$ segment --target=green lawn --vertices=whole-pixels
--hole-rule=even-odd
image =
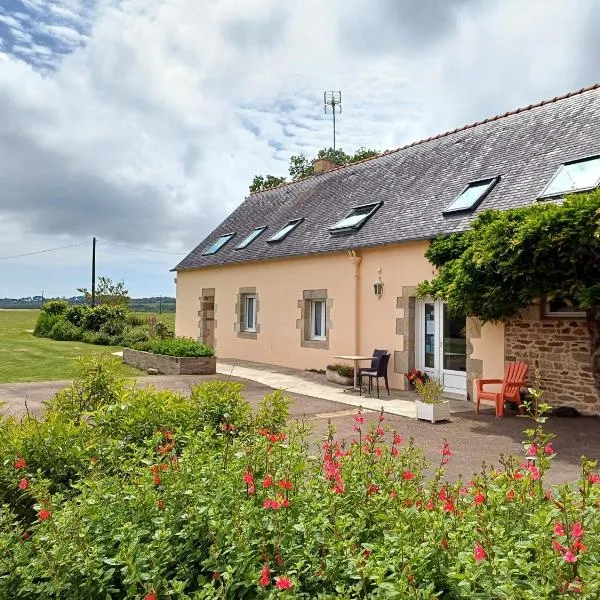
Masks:
[[[32,333],[39,310],[0,310],[0,383],[71,379],[75,373],[75,359],[80,356],[93,355],[110,355],[121,348],[91,345],[80,342],[64,342],[34,337]],[[122,375],[127,376],[139,375],[143,372],[121,363],[119,369]],[[170,314],[155,315],[171,325],[174,320],[174,315]]]

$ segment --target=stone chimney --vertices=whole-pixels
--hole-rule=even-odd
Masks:
[[[333,162],[327,158],[318,158],[313,161],[313,174],[318,175],[322,174],[337,168],[338,165]]]

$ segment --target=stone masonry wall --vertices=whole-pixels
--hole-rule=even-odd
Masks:
[[[533,384],[536,367],[539,372],[540,386],[544,391],[544,400],[553,406],[567,405],[577,408],[580,412],[590,414],[600,414],[600,396],[595,388],[591,370],[589,339],[585,320],[570,318],[541,318],[539,306],[534,306],[523,312],[520,319],[509,321],[505,327],[505,361],[521,360],[529,364],[528,384]]]

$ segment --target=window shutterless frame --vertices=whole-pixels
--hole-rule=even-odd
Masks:
[[[492,178],[486,178],[468,183],[456,197],[442,212],[443,215],[449,214],[474,211],[486,197],[500,180],[500,175]]]
[[[267,228],[267,226],[263,226],[256,228],[252,231],[236,246],[235,246],[234,250],[239,250],[243,249],[247,247],[264,232]]]
[[[257,313],[256,296],[255,294],[246,294],[243,298],[243,312],[242,331],[247,332],[256,332],[256,317]]]
[[[289,220],[288,223],[278,231],[274,235],[267,239],[267,243],[276,243],[281,241],[285,239],[298,225],[304,221],[304,218]]]
[[[565,162],[560,165],[550,180],[546,185],[538,196],[538,200],[562,197],[567,194],[592,190],[597,188],[600,184],[600,155],[592,155]],[[585,166],[589,166],[589,173],[585,173]]]
[[[233,233],[223,234],[209,246],[203,253],[203,255],[211,255],[216,253],[223,247],[235,236],[235,232],[231,232]]]
[[[310,340],[322,341],[326,340],[326,300],[310,300]]]
[[[346,216],[333,225],[328,228],[331,235],[340,235],[358,231],[371,217],[381,206],[384,203],[382,201],[375,203],[371,203],[354,207],[346,215]]]

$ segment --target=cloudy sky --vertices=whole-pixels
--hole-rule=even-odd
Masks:
[[[254,173],[286,175],[289,156],[301,152],[310,156],[331,143],[331,120],[322,113],[323,90],[343,90],[343,113],[338,122],[338,146],[349,152],[363,145],[383,150],[527,104],[599,82],[600,4],[597,0],[231,0],[0,0],[0,296],[73,295],[77,287],[89,285],[92,235],[98,237],[98,273],[126,281],[132,295],[174,295],[172,267],[244,199]],[[7,258],[64,246],[65,250]]]

